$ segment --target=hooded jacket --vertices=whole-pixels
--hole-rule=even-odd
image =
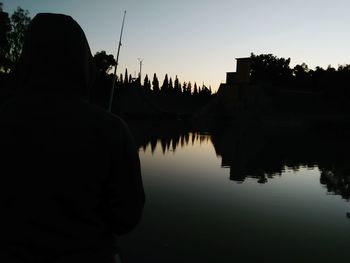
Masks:
[[[38,14],[32,21],[28,29],[16,77],[18,84],[15,96],[0,108],[0,145],[1,149],[0,166],[0,198],[2,222],[0,226],[0,262],[110,262],[115,250],[114,235],[126,233],[133,229],[140,219],[144,203],[144,192],[141,178],[139,157],[131,135],[126,125],[121,119],[94,106],[88,102],[90,88],[94,78],[94,67],[90,49],[83,31],[71,17],[55,14]]]

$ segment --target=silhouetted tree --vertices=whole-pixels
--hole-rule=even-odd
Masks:
[[[0,3],[0,71],[6,71],[9,69],[10,65],[9,52],[10,48],[9,37],[11,30],[11,22],[8,13],[2,11],[2,3]]]
[[[148,77],[147,73],[144,79],[144,88],[149,91],[150,89],[151,91],[151,87],[150,80],[148,78]]]
[[[99,51],[101,52],[97,52],[94,56],[94,59],[96,67],[96,68],[100,74],[105,74],[115,65],[115,61],[113,55],[110,55],[106,54],[106,51]]]
[[[174,84],[174,88],[175,92],[176,93],[180,94],[181,92],[181,85],[179,81],[177,74],[175,80]]]
[[[308,66],[304,63],[300,64],[302,65],[296,65],[293,69],[293,75],[299,78],[303,78],[308,74],[309,70]]]
[[[129,78],[127,68],[125,70],[124,80],[124,84],[128,84],[129,82]]]
[[[252,52],[251,57],[251,80],[253,83],[264,84],[269,84],[283,86],[282,84],[286,84],[290,82],[292,78],[292,71],[289,66],[290,62],[290,58],[286,59],[282,58],[278,58],[272,54],[268,54],[254,55]]]
[[[187,95],[191,95],[192,91],[192,86],[191,82],[189,82],[186,89],[186,93]]]
[[[184,82],[182,88],[182,93],[185,94],[186,94],[187,90],[187,84],[188,83]]]
[[[24,36],[31,19],[29,16],[29,12],[19,7],[18,6],[16,10],[11,16],[11,27],[12,29],[9,36],[10,48],[10,58],[12,62],[12,63],[16,64],[18,60],[22,50],[24,40]]]
[[[169,83],[168,76],[166,73],[163,83],[163,85],[161,87],[161,91],[163,94],[168,92]]]
[[[193,95],[198,95],[198,90],[196,82],[195,82],[194,86]]]
[[[169,92],[173,93],[174,92],[174,88],[172,79],[170,76],[169,84],[168,88]]]
[[[113,80],[113,74],[108,75],[107,73],[115,63],[113,55],[109,55],[104,51],[100,51],[95,54],[93,58],[98,73],[96,78],[94,87],[90,91],[91,98],[95,103],[103,105],[107,99],[109,95]]]
[[[299,89],[305,89],[311,86],[312,85],[310,82],[311,79],[309,78],[311,77],[309,68],[308,67],[305,63],[300,64],[302,65],[296,65],[293,69],[293,76],[294,74],[296,84],[295,87]]]
[[[327,70],[329,72],[334,72],[337,70],[333,67],[331,66],[333,65],[328,65]]]
[[[18,7],[14,13],[9,17],[8,13],[3,12],[2,3],[1,2],[0,15],[0,69],[7,72],[13,69],[18,60],[20,53],[21,53],[24,40],[24,35],[29,23],[31,19],[28,11]]]
[[[119,80],[119,83],[123,84],[123,75],[121,72],[118,82]]]
[[[153,90],[155,93],[159,93],[160,89],[159,88],[159,83],[158,79],[156,75],[156,73],[154,73],[153,81],[152,82]]]
[[[211,87],[210,89],[203,84],[201,90],[200,88],[200,92],[199,94],[203,97],[210,97],[212,92],[211,91]]]
[[[345,64],[347,65],[339,65],[338,68],[338,72],[343,72],[350,73],[350,64]]]

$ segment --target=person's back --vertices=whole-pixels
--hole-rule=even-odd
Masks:
[[[8,262],[112,262],[115,251],[114,235],[128,232],[136,225],[141,216],[144,200],[138,155],[127,127],[120,119],[93,106],[86,101],[86,89],[89,85],[91,56],[85,37],[81,29],[71,18],[62,15],[42,14],[33,19],[24,48],[19,77],[23,81],[20,85],[21,91],[15,97],[0,108],[0,143],[2,151],[0,162],[1,175],[0,194],[2,213],[0,261]],[[63,48],[59,53],[73,52],[65,59],[71,59],[66,65],[62,58],[57,61],[60,65],[51,67],[52,72],[45,70],[45,62],[50,51],[45,50],[45,46],[62,37],[62,32],[69,38],[53,44],[52,52],[57,52],[54,47]],[[53,33],[43,40],[37,40],[48,28],[59,31]],[[43,54],[29,58],[25,56],[34,56],[36,48],[42,49]],[[81,47],[79,52],[76,47]]]

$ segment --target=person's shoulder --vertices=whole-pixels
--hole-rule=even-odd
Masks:
[[[100,122],[104,122],[107,125],[111,126],[111,127],[127,129],[127,125],[126,124],[119,116],[104,109],[103,108],[93,104],[87,103],[86,104],[85,108],[88,108],[89,114],[92,117]]]
[[[87,110],[87,117],[94,127],[98,127],[98,129],[102,131],[105,136],[110,137],[115,137],[113,138],[121,137],[130,136],[131,134],[127,125],[124,120],[121,119],[117,114],[111,113],[100,107],[94,104],[86,103],[84,108]]]

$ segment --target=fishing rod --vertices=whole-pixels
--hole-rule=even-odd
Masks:
[[[111,91],[110,95],[108,111],[111,112],[112,108],[113,101],[114,95],[115,85],[117,77],[117,69],[119,57],[120,51],[120,49],[122,45],[122,38],[124,26],[125,18],[126,14],[126,10],[125,9],[124,13],[121,30],[119,42],[117,54],[116,61],[114,69],[114,74],[113,78]]]

